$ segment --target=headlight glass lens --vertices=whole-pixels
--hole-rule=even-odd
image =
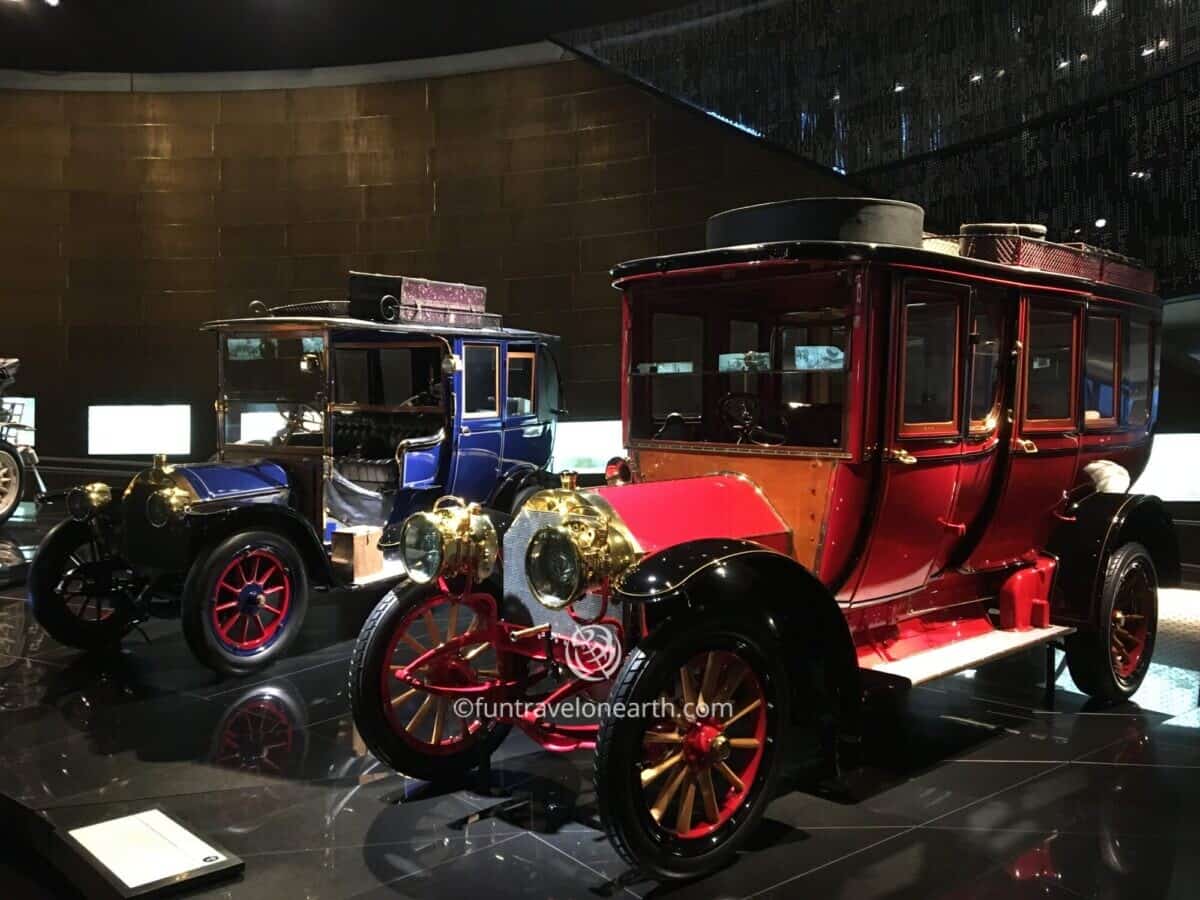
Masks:
[[[530,586],[539,602],[552,609],[561,609],[577,599],[583,588],[583,574],[584,564],[578,549],[568,533],[562,528],[554,527],[541,529],[533,537],[526,555],[526,573]]]
[[[419,513],[410,517],[402,527],[400,538],[401,559],[409,577],[416,583],[427,583],[439,577],[444,561],[444,553],[441,535],[436,525],[427,514]]]
[[[77,521],[84,521],[91,515],[91,506],[86,493],[81,487],[74,487],[68,493],[66,499],[66,508],[71,518]]]
[[[160,492],[154,492],[147,498],[146,513],[148,522],[154,527],[159,528],[163,527],[169,522],[171,511],[170,506],[165,496]]]

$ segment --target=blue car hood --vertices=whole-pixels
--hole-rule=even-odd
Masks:
[[[257,462],[248,464],[214,463],[186,464],[173,466],[173,472],[185,478],[195,491],[200,501],[234,498],[245,495],[287,489],[289,485],[286,471],[277,464],[269,462]]]

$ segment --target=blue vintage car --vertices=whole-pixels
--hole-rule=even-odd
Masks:
[[[68,517],[48,534],[35,556],[28,581],[35,617],[56,640],[85,650],[112,645],[147,615],[179,611],[189,646],[203,663],[222,673],[240,673],[260,668],[284,652],[303,625],[310,588],[363,586],[401,578],[401,565],[385,558],[381,570],[370,542],[385,528],[446,494],[509,512],[553,480],[547,472],[560,404],[560,379],[551,335],[503,327],[498,316],[484,312],[484,289],[396,276],[351,273],[349,299],[276,307],[253,304],[251,317],[206,323],[219,339],[218,452],[210,462],[169,465],[162,456],[121,490],[99,482],[75,488],[67,496]]]

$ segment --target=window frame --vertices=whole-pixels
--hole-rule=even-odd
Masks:
[[[1147,430],[1154,417],[1154,394],[1157,382],[1160,350],[1157,345],[1161,322],[1157,322],[1150,316],[1139,316],[1135,313],[1131,313],[1122,320],[1123,333],[1121,342],[1119,343],[1121,374],[1125,374],[1126,355],[1132,356],[1132,342],[1135,323],[1146,328],[1147,336],[1146,375],[1146,410],[1144,418],[1140,421],[1133,420],[1126,409],[1124,380],[1118,381],[1119,389],[1116,400],[1118,420],[1123,428],[1129,430]]]
[[[1083,375],[1082,340],[1083,306],[1079,304],[1041,295],[1025,295],[1024,334],[1025,340],[1022,350],[1021,428],[1021,432],[1058,433],[1077,433],[1079,429],[1081,383]],[[1068,416],[1056,418],[1035,418],[1030,415],[1029,408],[1030,375],[1033,358],[1034,345],[1031,320],[1035,307],[1068,314],[1071,318],[1071,350]]]
[[[905,282],[901,298],[898,334],[899,346],[895,397],[896,431],[898,439],[961,437],[963,423],[963,384],[964,378],[963,355],[963,329],[964,301],[969,298],[970,287],[964,284],[918,280]],[[951,420],[923,423],[910,423],[905,420],[908,357],[907,344],[910,307],[917,302],[929,305],[947,305],[953,309],[955,344],[951,373],[952,385]]]
[[[977,440],[988,438],[997,431],[1000,421],[1008,369],[1004,361],[1011,342],[1010,337],[1012,326],[1011,311],[1015,298],[1011,292],[992,289],[982,290],[974,285],[971,290],[970,313],[967,324],[970,353],[969,367],[966,376],[966,410],[967,434],[970,439]],[[992,387],[992,399],[987,414],[978,420],[973,417],[974,382],[979,363],[978,344],[976,340],[975,319],[978,313],[994,303],[1000,312],[996,337],[998,349],[997,369]]]
[[[496,419],[501,417],[500,368],[500,348],[498,344],[484,343],[463,343],[463,369],[461,374],[462,390],[462,410],[461,415],[463,419]],[[490,350],[493,355],[494,389],[495,405],[493,409],[468,412],[468,386],[467,369],[469,364],[468,359],[468,353],[472,350]]]
[[[1126,329],[1122,316],[1117,312],[1098,307],[1093,310],[1090,306],[1084,313],[1084,335],[1080,381],[1081,392],[1088,378],[1088,369],[1089,351],[1091,347],[1092,319],[1102,319],[1112,322],[1115,327],[1112,351],[1113,366],[1112,391],[1112,415],[1091,420],[1087,420],[1087,410],[1081,403],[1081,410],[1084,431],[1091,432],[1114,430],[1120,426],[1122,399],[1121,391],[1122,383],[1124,338]]]
[[[506,351],[505,370],[504,413],[505,419],[515,419],[530,418],[537,415],[538,391],[538,363],[536,349],[526,350],[514,350],[510,349]],[[509,390],[511,385],[511,367],[513,359],[526,359],[530,360],[532,367],[530,371],[530,411],[522,413],[508,413]]]

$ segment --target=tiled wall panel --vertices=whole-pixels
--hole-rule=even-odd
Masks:
[[[19,388],[39,399],[39,449],[47,455],[82,455],[86,449],[86,406],[94,402],[191,402],[195,454],[212,452],[215,342],[195,329],[205,319],[243,313],[254,298],[271,304],[342,295],[349,267],[487,284],[490,304],[513,324],[562,334],[567,403],[577,418],[617,416],[618,304],[604,270],[622,258],[699,247],[705,217],[723,208],[763,199],[844,191],[843,180],[761,146],[706,116],[679,108],[582,61],[361,87],[192,94],[70,94],[0,91],[0,355],[24,358]]]

